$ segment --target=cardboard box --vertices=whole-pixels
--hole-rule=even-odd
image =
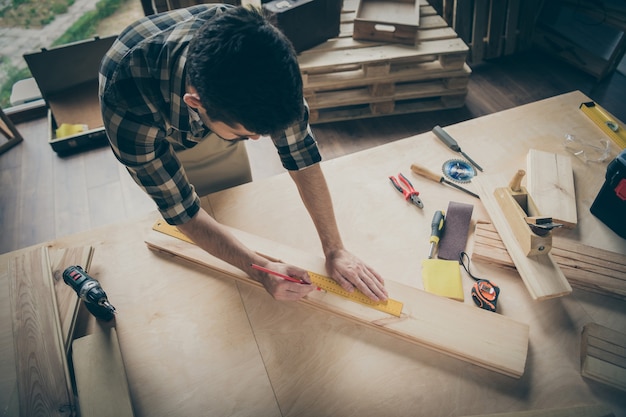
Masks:
[[[414,45],[417,41],[417,32],[419,24],[420,12],[420,0],[361,0],[358,6],[354,22],[353,38],[359,40],[365,40],[391,42]]]
[[[264,4],[263,8],[271,14],[276,25],[292,43],[297,53],[311,48],[339,35],[340,29],[340,18],[343,0],[274,0]]]
[[[102,59],[115,40],[116,36],[97,38],[43,50],[23,55],[48,107],[49,131],[49,143],[57,154],[67,154],[86,149],[104,145],[107,141],[103,125],[98,98],[98,71]],[[62,124],[77,125],[86,125],[85,131],[57,138],[56,131]]]

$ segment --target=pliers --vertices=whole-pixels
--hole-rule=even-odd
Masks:
[[[419,192],[416,191],[410,181],[401,173],[398,173],[399,181],[395,176],[390,176],[389,178],[394,187],[400,192],[404,195],[405,200],[409,201],[417,206],[417,207],[422,208],[424,207],[422,202],[419,197]]]

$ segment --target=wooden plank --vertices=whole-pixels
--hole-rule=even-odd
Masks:
[[[58,307],[62,338],[64,342],[65,354],[68,355],[71,345],[80,300],[74,290],[63,281],[62,274],[67,267],[73,265],[80,265],[88,272],[90,267],[93,254],[93,247],[87,246],[85,247],[80,247],[57,249],[52,249],[50,252],[51,275],[53,279],[54,291]]]
[[[532,149],[527,154],[527,189],[542,215],[552,217],[555,222],[563,224],[567,228],[575,228],[578,221],[577,217],[576,198],[571,160],[570,156]]]
[[[485,59],[496,58],[502,55],[504,40],[504,36],[507,12],[509,5],[503,1],[491,1],[489,7],[489,20],[487,36],[487,43],[484,56]]]
[[[504,41],[504,55],[510,55],[516,52],[517,48],[518,24],[521,0],[508,0],[508,8],[506,18]]]
[[[469,49],[461,39],[445,39],[421,43],[418,47],[395,44],[383,45],[357,49],[351,51],[337,50],[327,51],[323,53],[313,53],[301,54],[298,59],[301,72],[307,73],[313,70],[317,72],[331,72],[342,66],[349,65],[379,62],[383,62],[387,60],[402,60],[406,62],[419,62],[419,58],[433,60],[443,56],[452,54],[459,55],[465,55]],[[463,67],[462,63],[459,68]]]
[[[78,397],[80,402],[80,417],[130,417],[134,415],[131,401],[126,373],[115,328],[97,327],[94,333],[78,339],[73,342],[72,356]]]
[[[532,298],[536,300],[541,300],[568,295],[573,290],[550,253],[544,255],[526,256],[517,242],[512,230],[499,205],[493,192],[500,187],[506,186],[509,182],[498,175],[480,175],[473,180],[481,200],[511,257]]]
[[[578,244],[562,238],[554,237],[553,242],[552,255],[560,268],[571,285],[577,288],[621,299],[626,299],[626,255],[608,251],[586,245]],[[475,230],[472,258],[505,267],[515,268],[515,265],[498,233],[491,224],[477,224]]]
[[[479,63],[484,59],[485,51],[485,39],[488,27],[489,0],[474,0],[473,20],[472,25],[471,50],[470,54],[471,62],[475,64]]]
[[[467,85],[463,85],[460,80],[432,80],[434,81],[396,83],[388,84],[376,83],[370,86],[365,86],[326,92],[311,93],[305,96],[310,107],[319,110],[325,108],[359,104],[365,104],[381,102],[406,100],[419,98],[436,97],[446,95],[458,95],[467,93]],[[384,85],[388,85],[389,89],[380,88]],[[448,88],[447,84],[453,85],[453,88]],[[464,77],[463,80],[467,81],[469,77]]]
[[[71,416],[74,411],[74,401],[70,384],[69,372],[60,330],[58,311],[52,285],[47,247],[40,247],[12,259],[9,263],[9,285],[12,310],[12,315],[20,414],[24,416]]]
[[[458,78],[467,79],[471,73],[471,69],[466,65],[460,69],[451,69],[442,67],[438,61],[419,63],[390,63],[384,66],[366,65],[360,65],[353,67],[347,67],[331,73],[307,74],[304,90],[305,94],[315,91],[327,91],[374,84],[378,82],[414,82],[440,79],[444,81]]]
[[[461,39],[468,44],[471,44],[472,40],[471,33],[472,35],[473,4],[473,0],[450,0],[454,2],[453,11],[453,27]]]
[[[393,282],[388,280],[386,285],[391,297],[404,303],[402,315],[398,318],[331,294],[315,291],[302,300],[304,304],[348,319],[405,340],[517,379],[523,374],[527,355],[529,330],[528,325],[509,318]],[[161,251],[225,274],[242,282],[257,286],[262,285],[250,279],[241,271],[219,260],[196,246],[153,230],[145,241],[151,249]],[[325,273],[324,259],[297,250],[232,228],[233,233],[246,245],[264,254],[321,274]]]
[[[377,116],[394,115],[459,108],[464,106],[467,93],[462,94],[435,96],[393,102],[393,108],[386,113],[382,113],[376,109],[377,104],[386,104],[384,103],[376,103],[348,106],[317,109],[311,109],[310,123],[318,125],[323,123],[372,117]]]
[[[626,391],[626,367],[624,363],[626,359],[626,335],[593,322],[584,326],[581,336],[581,372],[582,376],[611,386],[620,390]]]
[[[607,407],[600,404],[594,405],[587,405],[559,408],[555,408],[536,410],[491,414],[475,415],[470,417],[615,417],[614,413]]]

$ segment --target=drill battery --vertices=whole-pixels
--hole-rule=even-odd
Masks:
[[[608,164],[604,184],[595,199],[590,209],[591,213],[621,237],[626,239],[626,148],[612,161]]]

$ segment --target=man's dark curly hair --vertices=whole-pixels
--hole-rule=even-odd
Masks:
[[[288,127],[303,116],[304,108],[301,76],[295,51],[290,41],[258,9],[242,7],[233,7],[219,13],[203,25],[190,44],[187,60],[187,82],[196,89],[209,118],[232,126],[238,123],[251,132],[259,134],[273,134]]]

